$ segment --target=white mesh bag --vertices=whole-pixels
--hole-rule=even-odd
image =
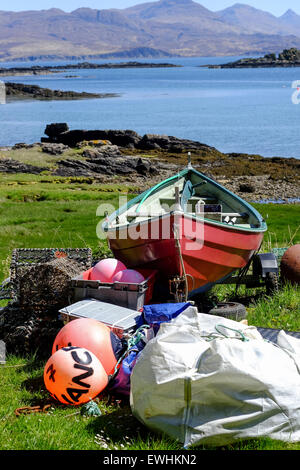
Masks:
[[[163,433],[177,440],[186,448],[195,444],[218,445],[225,445],[241,439],[268,437],[278,440],[293,442],[300,441],[300,340],[292,337],[281,331],[278,336],[277,345],[264,340],[256,328],[216,316],[198,313],[197,309],[191,306],[170,322],[162,324],[156,337],[150,340],[139,356],[131,377],[131,406],[133,414],[151,430]]]

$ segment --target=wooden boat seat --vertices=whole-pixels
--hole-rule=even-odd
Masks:
[[[151,212],[151,205],[148,207],[146,206],[143,211],[133,209],[126,214],[126,223],[130,223],[134,221],[140,221],[148,219],[151,217],[160,217],[174,210],[183,210],[190,214],[194,214],[198,216],[202,216],[206,219],[215,220],[221,222],[234,224],[239,223],[246,222],[249,217],[247,213],[231,212],[225,212],[217,197],[204,195],[202,196],[196,195],[194,190],[195,186],[202,186],[202,184],[192,186],[191,182],[187,182],[181,192],[179,186],[175,186],[173,194],[166,194],[158,199],[159,201],[155,208]]]

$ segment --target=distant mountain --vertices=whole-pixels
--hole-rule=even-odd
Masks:
[[[171,55],[194,56],[246,55],[276,52],[293,47],[300,48],[300,16],[290,10],[278,18],[271,14],[239,3],[219,12],[213,12],[192,0],[160,0],[134,6],[129,8],[100,10],[88,8],[79,8],[70,13],[54,8],[48,10],[16,12],[0,11],[0,60],[23,60],[66,58],[83,59],[103,57],[133,57],[134,51],[141,57],[166,57]]]
[[[199,20],[204,20],[205,22],[219,20],[218,15],[197,3],[191,0],[161,0],[143,4],[132,7],[123,10],[123,14],[132,19],[137,21],[144,20],[156,21],[160,23],[169,24],[187,23],[191,24],[195,23],[199,24]]]
[[[287,26],[289,28],[294,28],[295,34],[297,34],[296,32],[297,30],[299,35],[300,35],[299,30],[300,32],[300,15],[296,14],[293,10],[290,9],[286,11],[286,13],[282,15],[279,19],[282,24]]]
[[[263,11],[247,5],[238,3],[217,13],[219,14],[220,19],[230,24],[244,29],[245,32],[252,33],[287,35],[293,35],[300,36],[300,32],[299,28],[300,22],[300,16],[291,10],[288,10],[283,16],[279,18],[268,12]]]

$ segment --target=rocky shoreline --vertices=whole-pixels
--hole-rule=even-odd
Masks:
[[[118,94],[106,93],[99,94],[95,93],[78,92],[70,91],[54,90],[40,87],[36,85],[17,83],[10,82],[6,82],[5,85],[6,94],[6,98],[7,102],[23,99],[48,100],[71,100],[82,99],[105,98],[109,98],[119,96]]]
[[[40,142],[28,145],[20,143],[11,148],[0,148],[0,173],[14,174],[19,173],[41,174],[45,169],[51,175],[61,178],[77,178],[88,179],[90,183],[110,184],[113,177],[118,177],[118,182],[144,190],[175,173],[187,165],[189,151],[192,155],[192,163],[194,167],[249,202],[258,202],[264,200],[292,203],[300,203],[300,160],[292,158],[266,158],[257,155],[237,154],[225,154],[212,147],[199,142],[176,138],[172,136],[147,134],[142,136],[131,130],[70,130],[66,123],[52,123],[45,128],[46,137],[42,137]],[[18,155],[34,152],[55,156],[54,166],[41,167],[18,160]]]
[[[146,63],[134,61],[128,61],[130,62],[113,63],[97,64],[95,63],[83,62],[75,64],[58,65],[48,66],[40,66],[22,67],[0,68],[0,76],[14,76],[37,75],[43,75],[55,73],[59,73],[64,72],[69,70],[104,69],[132,68],[168,68],[181,67],[178,65],[167,63]]]
[[[295,48],[283,50],[277,57],[275,53],[266,54],[264,57],[258,58],[244,58],[234,62],[230,62],[225,64],[215,65],[209,65],[203,66],[212,69],[242,68],[260,68],[283,67],[300,67],[300,50]]]

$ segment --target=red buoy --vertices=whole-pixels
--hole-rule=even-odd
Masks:
[[[114,353],[111,338],[112,333],[109,327],[98,321],[93,319],[83,318],[75,319],[68,323],[60,330],[55,339],[52,350],[52,354],[63,347],[74,346],[87,349],[93,353],[100,361],[108,375],[112,374],[118,361]]]
[[[292,283],[293,284],[300,284],[300,244],[295,244],[297,245],[292,246],[286,250],[282,258],[280,267],[281,271],[281,275],[283,279]]]

